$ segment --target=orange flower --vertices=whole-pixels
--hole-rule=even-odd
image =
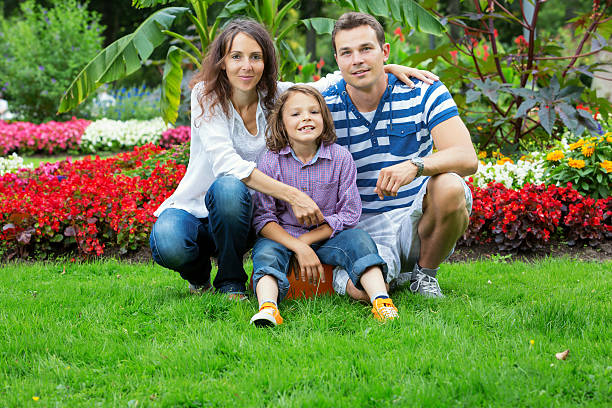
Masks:
[[[304,67],[300,64],[299,66],[298,64],[298,71],[300,71],[301,72],[303,68]]]
[[[556,150],[547,154],[546,159],[548,161],[559,161],[564,158],[564,153],[560,150]]]
[[[508,157],[504,157],[497,161],[498,166],[499,165],[502,165],[509,162],[510,163],[514,163],[513,160]]]
[[[612,172],[612,161],[604,160],[601,164],[600,162],[600,166],[608,173]]]
[[[595,149],[595,145],[592,143],[587,143],[586,145],[582,146],[581,150],[582,154],[586,157],[591,157],[593,154]]]
[[[321,57],[320,61],[317,63],[316,68],[320,70],[325,64],[325,63],[322,57]]]
[[[568,164],[569,166],[573,168],[580,169],[585,167],[585,162],[586,161],[582,160],[569,159]]]
[[[570,144],[569,146],[570,150],[574,150],[580,148],[584,145],[585,141],[582,139],[581,139],[575,143]]]
[[[394,32],[395,35],[400,37],[400,41],[405,42],[405,39],[403,34],[402,31],[401,27],[399,27],[395,29]]]
[[[487,152],[485,151],[480,151],[478,154],[478,158],[481,159],[483,159],[487,157]]]
[[[318,81],[321,77],[319,75],[315,74],[312,75],[314,81]]]

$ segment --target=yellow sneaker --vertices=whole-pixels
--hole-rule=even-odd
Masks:
[[[258,327],[271,327],[279,325],[283,323],[283,318],[281,317],[277,307],[275,304],[268,302],[264,302],[260,308],[258,313],[257,313],[251,318],[250,323]]]
[[[394,305],[391,298],[378,298],[374,300],[372,311],[375,318],[380,321],[385,321],[397,319],[399,316],[397,308]]]

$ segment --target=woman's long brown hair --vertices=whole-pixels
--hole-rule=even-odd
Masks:
[[[203,114],[207,111],[211,112],[218,104],[225,115],[229,117],[230,107],[230,98],[233,93],[225,70],[221,69],[224,58],[230,50],[234,39],[238,33],[243,33],[254,39],[262,49],[263,54],[264,70],[261,78],[256,88],[263,96],[263,107],[268,113],[273,108],[277,90],[278,64],[274,44],[269,34],[262,25],[253,20],[247,19],[237,19],[230,22],[220,34],[211,43],[202,63],[201,69],[195,74],[190,82],[191,89],[201,81],[205,84],[204,91],[197,97]]]

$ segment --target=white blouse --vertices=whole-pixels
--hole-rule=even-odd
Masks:
[[[256,113],[257,134],[253,135],[249,133],[242,119],[230,101],[230,113],[228,118],[220,108],[202,115],[202,110],[198,101],[198,95],[204,90],[204,83],[200,82],[194,87],[191,94],[191,139],[189,163],[185,174],[174,193],[160,205],[153,215],[158,216],[167,208],[175,208],[184,210],[198,218],[204,218],[209,215],[205,203],[205,195],[212,184],[217,178],[227,175],[233,176],[240,180],[248,177],[255,168],[258,158],[266,150],[265,137],[267,123],[262,103],[262,95],[260,95]],[[342,79],[341,72],[337,71],[313,83],[308,84],[322,92]],[[279,95],[294,84],[289,82],[278,82],[277,87]]]

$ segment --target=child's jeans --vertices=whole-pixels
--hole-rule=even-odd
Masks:
[[[322,263],[336,266],[340,266],[347,271],[351,280],[357,288],[363,289],[359,281],[364,271],[372,266],[381,266],[384,278],[386,277],[387,267],[383,260],[378,254],[376,246],[374,242],[367,233],[359,229],[343,230],[331,239],[310,245]],[[259,279],[265,275],[271,275],[277,279],[279,290],[279,302],[285,297],[289,289],[289,282],[287,276],[289,269],[289,263],[293,253],[283,245],[269,239],[259,237],[256,242],[252,252],[253,264],[253,287],[256,288]]]

